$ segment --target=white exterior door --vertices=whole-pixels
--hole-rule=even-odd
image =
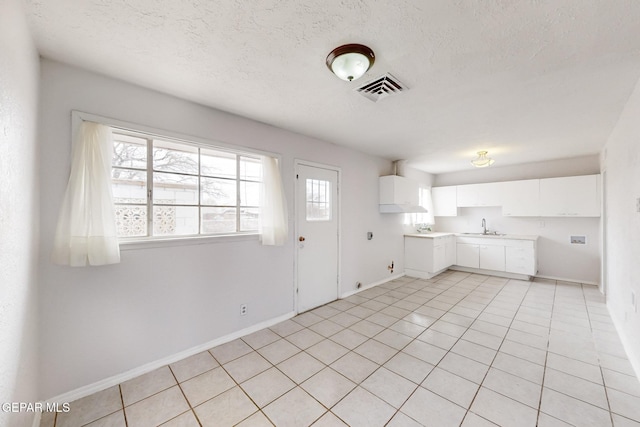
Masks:
[[[296,177],[296,214],[297,276],[297,312],[304,312],[337,299],[338,295],[338,266],[339,252],[338,235],[339,231],[338,204],[338,171],[321,167],[298,163]]]

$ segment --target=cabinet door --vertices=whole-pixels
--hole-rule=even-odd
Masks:
[[[479,268],[484,269],[499,271],[505,271],[505,246],[483,245],[479,245]]]
[[[479,268],[479,245],[472,244],[458,243],[457,248],[456,265],[473,268]]]
[[[502,182],[496,183],[488,183],[463,185],[457,186],[457,207],[471,207],[494,206],[501,206],[502,202]]]
[[[506,272],[530,275],[536,275],[536,263],[535,250],[534,248],[512,247],[506,247]]]
[[[540,216],[540,179],[534,179],[532,180],[513,181],[503,183],[503,197],[502,214],[505,216],[519,216],[523,217],[530,216]]]
[[[432,198],[433,202],[434,216],[457,216],[457,203],[456,186],[450,186],[448,187],[436,187],[432,188]]]
[[[582,176],[542,179],[540,181],[540,194],[541,216],[567,216],[600,217],[599,175],[588,175]]]
[[[477,184],[479,193],[478,198],[478,206],[501,206],[503,203],[503,190],[504,182],[497,182],[491,183]]]
[[[418,205],[419,193],[419,184],[415,181],[399,176],[392,175],[390,176],[384,176],[379,178],[379,203],[384,205],[388,204],[409,205]]]
[[[457,207],[473,207],[478,206],[478,186],[475,184],[471,184],[469,185],[461,185],[457,186]]]
[[[444,244],[438,245],[437,246],[437,242],[435,247],[434,245],[433,258],[433,271],[429,271],[430,273],[434,273],[448,267],[446,264],[446,249]]]
[[[428,272],[433,271],[433,239],[417,237],[405,237],[405,268],[413,270]]]
[[[449,267],[456,264],[456,236],[447,236],[445,242],[445,246],[446,266]]]

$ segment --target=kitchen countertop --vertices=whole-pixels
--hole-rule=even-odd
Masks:
[[[472,233],[465,233],[443,232],[429,232],[425,233],[421,233],[405,234],[405,238],[406,237],[434,238],[453,235],[460,237],[481,238],[498,239],[523,240],[536,240],[540,237],[536,235],[501,234],[493,235],[492,234]]]
[[[426,232],[424,233],[419,233],[405,234],[405,237],[410,237],[429,238],[434,238],[447,236],[456,235],[456,233],[448,232]]]

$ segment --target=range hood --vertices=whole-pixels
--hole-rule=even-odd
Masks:
[[[396,175],[383,176],[379,178],[379,193],[380,197],[379,208],[381,213],[424,213],[428,211],[425,208],[419,205],[419,183],[404,177],[404,161],[398,161],[394,163],[396,171]]]

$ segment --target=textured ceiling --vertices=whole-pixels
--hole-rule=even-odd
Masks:
[[[25,0],[27,13],[41,55],[271,124],[393,160],[408,159],[410,165],[434,174],[468,169],[476,151],[488,150],[498,166],[591,154],[601,150],[640,74],[640,2],[636,0],[441,0],[437,1],[291,0]],[[376,64],[357,82],[344,82],[330,73],[323,62],[332,49],[346,43],[363,43],[375,50]],[[356,93],[353,89],[389,71],[411,89],[375,103]]]

